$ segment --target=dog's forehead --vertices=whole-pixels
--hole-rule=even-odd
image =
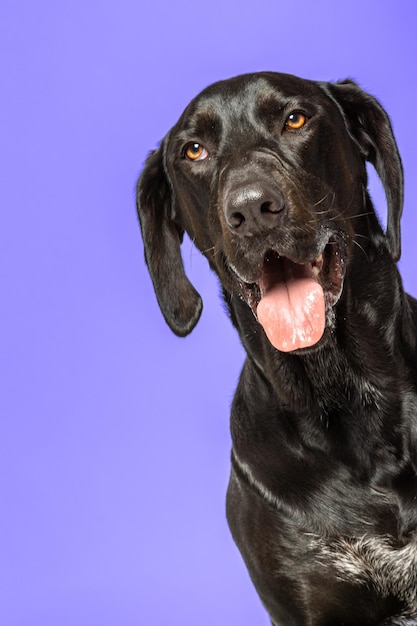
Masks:
[[[279,107],[284,106],[290,101],[295,101],[305,100],[309,102],[315,99],[322,102],[327,98],[319,83],[288,74],[269,72],[261,72],[252,74],[246,74],[214,83],[205,89],[193,99],[184,111],[177,124],[177,128],[185,128],[189,126],[209,125],[219,120],[238,117],[243,114],[247,115],[252,110],[270,106]]]

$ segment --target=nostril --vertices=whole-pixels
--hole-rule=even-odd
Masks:
[[[272,213],[278,213],[280,209],[278,208],[274,202],[270,201],[265,201],[267,202],[263,202],[260,208],[260,212],[263,214]]]
[[[284,208],[285,204],[284,203],[284,198],[277,198],[273,200],[268,200],[263,202],[260,207],[260,211],[262,215],[271,214],[277,214],[281,212]]]
[[[229,220],[229,224],[232,228],[236,229],[240,227],[245,221],[245,218],[243,214],[239,212],[234,212],[230,215]]]

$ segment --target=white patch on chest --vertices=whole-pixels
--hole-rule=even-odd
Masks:
[[[361,538],[342,538],[333,540],[321,538],[312,539],[317,551],[318,561],[328,566],[330,562],[336,570],[340,579],[358,584],[365,584],[375,589],[383,598],[392,595],[404,602],[407,607],[407,613],[411,616],[417,616],[417,538],[412,536],[409,543],[400,547],[393,546],[388,537],[369,537],[365,536]]]

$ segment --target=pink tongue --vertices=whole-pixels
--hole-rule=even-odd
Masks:
[[[309,347],[317,343],[322,336],[325,328],[325,307],[323,290],[319,283],[310,277],[292,278],[286,282],[280,282],[272,286],[261,300],[257,308],[258,319],[272,345],[280,351],[287,352],[302,348]]]

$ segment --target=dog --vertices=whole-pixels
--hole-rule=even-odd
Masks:
[[[417,625],[417,300],[404,292],[397,266],[401,251],[400,222],[403,204],[403,168],[389,118],[380,103],[350,79],[334,83],[306,80],[287,74],[265,72],[242,75],[212,84],[193,99],[157,149],[149,155],[137,184],[137,204],[146,260],[160,309],[173,332],[182,337],[190,333],[200,319],[202,300],[185,274],[180,248],[185,231],[218,276],[230,316],[247,354],[231,409],[232,455],[226,509],[229,526],[262,602],[274,626],[330,626]],[[367,188],[367,161],[374,166],[387,196],[387,228],[380,225]]]

